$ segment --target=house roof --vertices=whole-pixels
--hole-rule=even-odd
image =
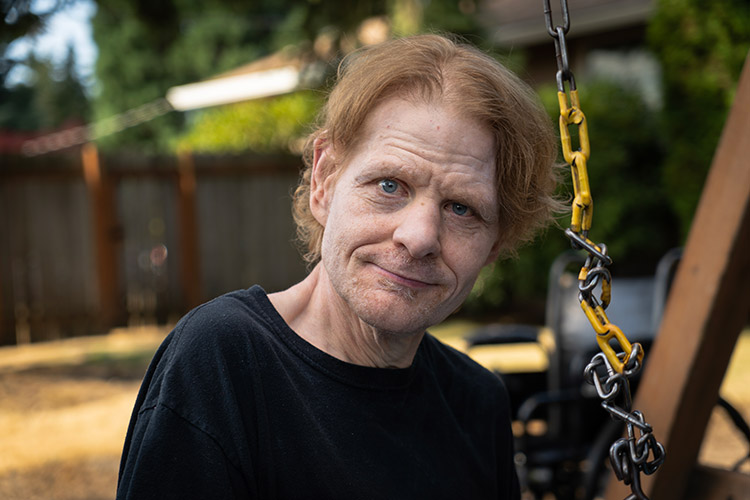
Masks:
[[[479,19],[484,19],[494,43],[501,46],[528,46],[544,42],[548,36],[545,24],[543,4],[538,0],[485,0],[481,6],[482,12]],[[643,24],[654,10],[655,0],[568,0],[572,36],[577,36],[635,25]],[[560,4],[559,0],[549,0],[553,16],[553,25],[561,24],[562,20]]]
[[[305,62],[302,57],[291,51],[281,51],[199,82],[172,87],[168,90],[166,98],[174,109],[183,111],[282,94],[296,90],[299,86]]]
[[[207,80],[217,79],[258,72],[278,69],[291,66],[299,70],[303,65],[303,59],[296,50],[287,49],[276,52],[269,55],[220,74],[212,76]]]

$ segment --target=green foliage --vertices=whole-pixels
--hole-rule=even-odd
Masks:
[[[480,29],[477,20],[476,11],[478,2],[471,0],[455,1],[457,0],[430,0],[425,7],[424,14],[423,29],[427,31],[432,31],[436,30],[449,32],[467,36],[477,35]]]
[[[251,101],[210,109],[201,113],[187,134],[178,141],[178,149],[187,149],[197,152],[207,153],[240,152],[248,150],[264,153],[299,151],[298,145],[304,138],[322,103],[322,98],[311,90],[268,99]]]
[[[40,117],[39,125],[43,128],[55,128],[67,122],[85,123],[89,117],[90,107],[88,99],[80,82],[75,73],[75,54],[71,46],[69,47],[66,59],[60,67],[56,68],[46,61],[39,61],[32,59],[30,66],[35,75],[34,80],[35,93],[33,103]]]
[[[733,100],[740,72],[750,47],[750,3],[745,0],[660,0],[654,17],[649,26],[648,39],[662,66],[664,89],[664,118],[662,132],[668,146],[663,171],[664,181],[668,188],[669,201],[679,216],[682,236],[686,236],[729,109]]]
[[[313,41],[321,33],[333,34],[339,38],[339,42],[354,33],[361,22],[370,17],[386,15],[386,0],[362,0],[346,2],[325,0],[286,0],[284,10],[285,16],[273,31],[271,48],[277,50],[291,44],[306,44]]]
[[[396,36],[404,36],[422,32],[447,32],[469,36],[478,34],[479,28],[475,14],[477,6],[475,0],[433,0],[426,2],[422,0],[389,0],[388,5],[388,14]]]
[[[35,91],[33,87],[25,85],[19,85],[11,88],[7,88],[0,86],[0,129],[6,129],[20,131],[33,131],[39,129],[42,119],[39,112],[35,109],[34,104]]]
[[[29,84],[23,84],[10,88],[0,87],[0,127],[13,130],[34,131],[42,129],[54,129],[66,124],[80,124],[87,120],[90,110],[89,102],[81,84],[74,72],[75,60],[73,50],[69,49],[66,60],[57,68],[49,61],[36,59],[32,56],[26,63],[32,71],[33,79]]]

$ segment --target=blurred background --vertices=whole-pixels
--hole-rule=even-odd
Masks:
[[[39,437],[60,414],[24,428],[22,413],[33,408],[59,408],[110,393],[113,384],[123,391],[82,424],[103,429],[105,419],[114,421],[113,436],[122,436],[135,389],[153,349],[172,324],[193,306],[228,291],[258,283],[271,293],[301,280],[307,270],[295,246],[289,196],[299,177],[301,147],[342,57],[356,48],[395,36],[434,31],[457,33],[495,56],[535,87],[555,123],[558,112],[554,45],[545,28],[541,0],[278,0],[197,2],[188,0],[0,0],[0,345],[19,347],[0,353],[0,401],[10,413],[0,413],[0,426],[7,430],[2,449],[15,451],[21,463],[30,439],[59,453],[72,447]],[[571,20],[568,47],[593,146],[589,169],[595,209],[592,239],[607,242],[616,278],[653,275],[660,257],[684,243],[750,46],[750,4],[745,0],[570,0]],[[555,258],[570,246],[567,239],[554,227],[520,250],[519,256],[484,269],[465,306],[455,315],[458,322],[544,324],[549,270]],[[0,497],[14,498],[84,498],[111,498],[120,438],[95,459],[66,459],[51,470],[41,455],[27,459],[35,468],[22,472],[0,456]],[[45,353],[23,349],[32,344],[71,338],[65,350]],[[48,383],[73,374],[79,384],[63,389]],[[106,340],[79,340],[111,331]],[[561,192],[573,192],[569,180]],[[14,428],[20,438],[7,440]],[[24,393],[32,400],[13,399]]]
[[[496,55],[537,89],[553,118],[557,114],[554,47],[545,29],[541,5],[520,0],[381,0],[350,2],[307,0],[240,2],[81,0],[3,0],[0,79],[0,345],[99,332],[118,325],[170,322],[194,305],[227,291],[259,283],[274,292],[295,282],[306,272],[294,246],[288,195],[297,179],[301,146],[340,58],[354,48],[393,36],[430,31],[456,32]],[[594,147],[589,171],[596,203],[594,240],[607,242],[616,263],[615,274],[652,273],[659,257],[684,241],[750,42],[750,9],[746,1],[650,0],[572,0],[569,49]],[[541,322],[548,266],[568,242],[552,229],[522,251],[520,257],[486,270],[462,313],[485,317],[510,314]]]

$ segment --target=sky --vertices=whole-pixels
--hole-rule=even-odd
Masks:
[[[68,46],[72,45],[76,55],[76,70],[82,81],[89,91],[93,89],[94,81],[94,66],[97,55],[97,49],[93,41],[90,19],[96,13],[96,6],[92,0],[76,0],[56,13],[49,21],[44,32],[32,38],[28,36],[13,42],[8,48],[7,56],[15,58],[22,58],[31,52],[35,53],[38,58],[51,60],[56,63],[62,63],[67,55]],[[16,67],[8,77],[7,84],[11,85],[27,81],[30,76],[29,69],[22,67]],[[31,8],[32,12],[39,13],[48,10],[55,0],[33,0]]]

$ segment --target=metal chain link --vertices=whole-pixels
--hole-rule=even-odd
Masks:
[[[588,237],[593,215],[593,202],[590,190],[587,168],[590,151],[587,123],[581,107],[574,77],[570,67],[565,36],[571,27],[567,0],[560,0],[563,20],[562,26],[554,24],[549,0],[543,0],[546,29],[554,41],[558,71],[556,77],[560,113],[559,124],[563,156],[571,168],[574,192],[570,227],[565,232],[573,247],[587,252],[588,256],[579,274],[579,302],[586,316],[594,329],[601,352],[596,354],[584,370],[584,379],[595,387],[603,408],[615,419],[623,421],[627,430],[627,437],[619,438],[610,448],[610,461],[618,479],[631,487],[632,493],[625,500],[648,500],[641,487],[640,473],[653,474],[665,459],[665,449],[653,436],[652,429],[640,411],[633,410],[629,379],[637,374],[642,367],[644,351],[639,343],[631,344],[620,328],[609,321],[605,312],[611,298],[611,275],[607,266],[612,264],[605,245],[592,242]],[[569,128],[572,124],[577,127],[579,148],[574,151]],[[601,293],[598,299],[594,294],[594,290],[601,284]]]
[[[76,127],[44,136],[24,142],[22,146],[22,152],[28,156],[35,156],[60,150],[95,140],[105,136],[113,134],[156,118],[173,110],[169,102],[164,98],[159,98],[155,100],[114,116],[89,124]]]

